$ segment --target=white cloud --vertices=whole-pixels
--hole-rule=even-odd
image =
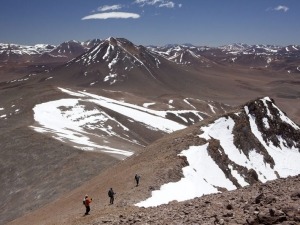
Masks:
[[[106,5],[102,6],[97,9],[98,11],[102,11],[103,12],[104,11],[117,10],[122,8],[122,5],[118,5],[120,4],[116,5],[113,5],[109,6],[111,5]]]
[[[161,7],[174,8],[175,6],[176,5],[172,2],[165,2],[167,3],[163,3],[158,6]]]
[[[182,4],[178,4],[178,7],[181,8],[182,6]]]
[[[135,0],[134,3],[139,4],[142,6],[149,5],[158,5],[158,7],[162,7],[173,8],[175,7],[175,3],[171,1],[167,0]]]
[[[281,11],[286,12],[290,9],[286,6],[280,5],[274,8],[271,7],[266,10],[267,11]]]
[[[278,5],[280,6],[278,6],[275,8],[273,9],[276,11],[282,11],[286,12],[290,9],[286,6]]]
[[[124,19],[131,18],[135,19],[140,18],[140,16],[139,14],[124,12],[110,12],[106,13],[99,13],[83,17],[81,20],[96,19]]]

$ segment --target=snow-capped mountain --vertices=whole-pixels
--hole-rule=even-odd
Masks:
[[[64,42],[50,51],[50,52],[43,53],[40,57],[40,60],[46,61],[47,60],[51,60],[52,57],[54,60],[57,60],[57,58],[62,58],[62,61],[66,61],[72,59],[77,56],[83,54],[86,50],[87,52],[88,48],[83,46],[81,42],[79,42],[72,40],[73,41]]]
[[[101,41],[98,39],[94,39],[84,42],[80,42],[73,40],[64,42],[57,46],[46,44],[39,44],[32,46],[26,45],[8,44],[4,44],[0,43],[0,61],[7,62],[14,62],[12,61],[25,62],[39,63],[41,62],[46,63],[59,62],[64,63],[82,54],[91,48],[99,43]]]
[[[197,47],[190,44],[187,44],[183,45],[167,45],[163,47],[147,47],[151,50],[161,55],[167,59],[178,64],[185,65],[190,65],[204,67],[209,67],[209,66],[214,63],[201,55],[201,54],[203,50],[207,50],[210,48],[204,47]]]
[[[40,44],[38,45],[30,46],[11,44],[0,44],[0,62],[8,62],[10,61],[48,63],[56,62],[65,63],[71,60],[82,63],[88,66],[102,60],[108,62],[110,71],[108,74],[110,82],[114,82],[116,74],[122,77],[129,70],[141,65],[151,73],[153,68],[159,69],[159,65],[163,58],[171,62],[173,62],[184,67],[189,66],[198,69],[219,65],[236,65],[243,66],[247,68],[259,68],[275,70],[283,70],[287,72],[299,72],[300,60],[300,45],[281,46],[271,45],[251,45],[240,43],[226,45],[218,47],[196,46],[189,44],[171,44],[163,46],[137,46],[123,38],[111,38],[104,40],[96,39],[80,42],[74,40],[65,42],[57,46]],[[121,60],[122,56],[126,65],[120,69]],[[88,51],[95,47],[95,51]],[[124,50],[128,52],[120,54]],[[133,63],[128,61],[137,61]],[[71,59],[78,58],[75,60]]]
[[[136,71],[140,71],[155,80],[156,79],[155,70],[159,70],[161,62],[161,57],[142,46],[136,46],[131,42],[125,39],[121,38],[114,38],[110,37],[83,54],[67,63],[65,67],[70,67],[77,66],[81,65],[84,71],[82,76],[89,76],[89,74],[97,74],[99,80],[94,82],[105,82],[111,85],[112,84],[126,80],[128,77],[129,73]]]
[[[293,176],[300,174],[300,127],[288,118],[285,113],[281,111],[269,97],[266,97],[249,102],[236,111],[222,116],[204,126],[200,126],[198,137],[202,142],[201,146],[190,143],[188,148],[183,150],[179,155],[187,158],[188,165],[182,169],[183,177],[180,181],[165,184],[158,190],[152,191],[152,197],[137,204],[137,206],[149,207],[167,203],[174,200],[181,201],[213,193],[222,192],[226,190],[232,190],[259,182],[265,183],[266,181]]]
[[[99,39],[95,38],[97,39],[93,39],[82,42],[81,45],[88,49],[89,49],[101,43],[102,41],[103,40]]]
[[[0,43],[0,61],[16,61],[20,62],[27,61],[31,61],[36,57],[44,53],[49,52],[55,48],[55,46],[46,44],[39,44],[32,46],[23,45],[11,44],[6,44]]]
[[[284,47],[273,45],[259,45],[237,44],[231,44],[218,47],[213,47],[185,45],[167,45],[162,47],[148,46],[149,49],[156,52],[167,59],[175,62],[179,64],[194,66],[205,66],[210,67],[217,63],[223,65],[231,64],[232,65],[241,65],[250,68],[268,68],[276,70],[284,70],[288,72],[299,72],[298,68],[300,63],[300,46],[296,45],[292,45]]]

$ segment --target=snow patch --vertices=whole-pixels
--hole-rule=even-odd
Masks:
[[[148,108],[149,106],[154,105],[156,104],[154,103],[144,103],[143,106],[144,107]]]
[[[151,197],[144,201],[137,203],[136,206],[143,207],[151,207],[156,206],[167,203],[174,200],[181,201],[192,199],[196,197],[200,197],[205,194],[215,193],[219,192],[215,186],[224,187],[229,190],[233,190],[237,188],[227,179],[222,171],[209,155],[207,151],[208,144],[206,144],[202,146],[192,146],[187,150],[182,151],[180,155],[185,156],[189,162],[189,166],[183,168],[183,173],[184,177],[180,181],[166,184],[162,185],[160,189],[152,192],[152,197]]]

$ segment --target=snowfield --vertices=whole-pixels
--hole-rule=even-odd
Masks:
[[[76,92],[61,88],[58,89],[76,98],[70,98],[57,100],[36,105],[33,110],[34,112],[34,118],[38,125],[31,126],[34,130],[38,132],[51,134],[54,138],[64,142],[72,143],[74,147],[84,150],[96,150],[113,154],[117,154],[120,158],[125,158],[133,154],[133,150],[126,150],[109,147],[106,140],[106,136],[110,137],[114,136],[124,141],[130,142],[137,145],[140,145],[137,140],[132,140],[126,133],[130,130],[116,119],[110,116],[98,107],[100,106],[121,114],[127,117],[132,121],[139,122],[149,129],[169,133],[187,127],[164,117],[168,114],[164,111],[156,111],[146,108],[103,97],[85,92]],[[118,134],[114,129],[111,123],[115,124],[119,129],[123,129],[123,135]],[[95,107],[92,109],[87,109],[85,105],[92,102]],[[101,136],[95,134],[94,130],[99,130],[104,134]],[[102,139],[102,144],[97,143],[91,139]]]

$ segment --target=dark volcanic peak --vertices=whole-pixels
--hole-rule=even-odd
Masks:
[[[80,42],[73,40],[65,42],[64,42],[58,46],[53,50],[50,52],[53,54],[57,54],[72,55],[76,55],[84,53],[87,49],[88,48],[83,47],[83,46]]]
[[[59,59],[57,58],[62,58],[62,61],[67,61],[72,59],[77,56],[82,54],[88,50],[88,48],[84,46],[83,45],[82,43],[77,41],[72,40],[70,41],[64,42],[49,52],[45,53],[40,56],[41,59],[48,60],[46,59],[51,60],[51,58],[55,60]]]
[[[83,66],[82,70],[85,70],[84,75],[85,76],[90,73],[100,75],[98,82],[107,82],[112,85],[118,81],[124,81],[127,77],[130,72],[137,70],[141,71],[151,77],[155,79],[154,72],[157,68],[158,69],[161,62],[158,55],[150,51],[146,48],[142,46],[138,46],[127,40],[123,38],[115,38],[111,37],[99,43],[95,46],[85,53],[69,62],[66,65],[66,67],[78,66],[79,65]],[[98,71],[101,67],[102,78]]]

